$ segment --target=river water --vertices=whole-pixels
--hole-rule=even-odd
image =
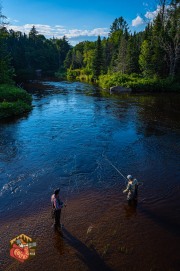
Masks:
[[[94,212],[98,216],[91,219],[95,225],[102,211],[107,210],[106,232],[110,239],[102,247],[103,253],[108,255],[107,261],[113,270],[128,270],[129,262],[124,261],[125,265],[120,265],[119,255],[125,257],[129,250],[137,250],[139,259],[146,259],[142,268],[136,268],[131,270],[178,270],[179,264],[180,219],[179,221],[180,206],[179,199],[180,195],[179,170],[180,146],[179,95],[158,94],[154,95],[133,95],[111,96],[102,92],[93,86],[84,83],[54,82],[45,81],[43,85],[43,90],[39,91],[33,85],[33,111],[27,115],[16,120],[0,122],[0,215],[5,220],[9,217],[18,217],[32,212],[37,205],[48,203],[53,189],[60,186],[62,195],[67,200],[76,199],[86,206],[91,196]],[[113,166],[117,168],[124,176],[131,174],[144,183],[139,189],[139,196],[137,208],[127,207],[126,196],[122,192],[125,188],[126,182]],[[123,224],[127,231],[123,238],[125,245],[120,247],[122,237],[118,226]],[[81,217],[82,228],[86,221],[86,215]],[[117,224],[114,232],[112,221]],[[98,241],[99,249],[103,241]],[[137,265],[131,262],[131,267]],[[115,234],[119,229],[119,236]],[[82,270],[78,266],[75,270]],[[146,258],[147,253],[151,255]]]

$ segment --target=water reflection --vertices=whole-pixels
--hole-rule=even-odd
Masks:
[[[148,96],[144,96],[138,97],[138,101],[140,106],[138,112],[138,116],[139,122],[136,124],[140,124],[137,126],[139,132],[143,132],[145,136],[152,136],[150,135],[161,136],[167,133],[167,129],[179,129],[180,127],[180,111],[179,107],[180,101],[180,95],[174,94],[170,95],[165,95],[161,94],[161,95]]]
[[[9,125],[6,131],[6,136],[4,136],[3,126],[0,126],[0,159],[5,161],[9,161],[15,157],[17,157],[16,156],[18,152],[18,143],[17,139],[18,129],[18,125],[13,125],[11,126]]]
[[[149,208],[142,206],[139,207],[139,212],[140,212],[150,219],[150,221],[154,221],[156,225],[159,225],[162,230],[165,230],[169,232],[173,235],[178,238],[180,237],[180,230],[179,232],[180,226],[179,219],[177,218],[173,220],[170,220],[168,217],[166,213],[164,213],[164,214],[156,210],[152,210]]]
[[[38,198],[37,189],[42,183],[47,186],[43,191],[42,197],[49,192],[52,186],[62,185],[66,190],[67,186],[63,182],[63,178],[71,178],[73,184],[71,190],[81,190],[94,187],[103,188],[112,187],[119,182],[119,176],[114,171],[104,160],[103,155],[107,156],[126,176],[130,171],[140,179],[146,179],[145,191],[148,198],[152,192],[152,201],[160,195],[157,191],[162,185],[162,178],[167,187],[160,191],[162,199],[170,191],[174,191],[177,181],[178,147],[180,143],[178,139],[179,134],[177,129],[178,117],[177,118],[179,96],[159,95],[127,95],[107,98],[101,94],[93,87],[87,84],[62,82],[47,82],[40,88],[43,98],[34,100],[35,107],[28,117],[13,123],[3,123],[0,129],[0,159],[0,171],[2,172],[0,186],[2,205],[2,209],[8,197],[8,191],[16,191],[17,183],[19,188],[16,194],[17,201],[21,202],[22,193],[31,193]],[[169,185],[169,179],[173,178],[173,182]],[[93,96],[86,96],[91,92]],[[156,187],[152,184],[156,180]],[[13,201],[12,208],[16,205]]]
[[[133,201],[135,202],[130,202],[126,204],[128,205],[124,205],[125,216],[128,220],[129,219],[132,217],[137,215],[137,201]]]
[[[0,211],[5,219],[9,213],[13,218],[25,213],[37,210],[37,206],[48,206],[50,194],[54,187],[61,187],[62,194],[72,199],[75,195],[84,207],[84,202],[89,196],[93,198],[94,192],[99,191],[102,197],[102,202],[98,202],[95,197],[93,204],[99,215],[93,214],[96,223],[103,224],[101,217],[105,210],[104,205],[108,197],[110,206],[114,194],[118,194],[117,199],[118,211],[110,214],[116,223],[140,222],[145,225],[143,232],[150,241],[154,234],[152,224],[159,225],[162,236],[165,241],[168,233],[171,241],[172,230],[177,234],[180,205],[179,207],[179,148],[180,144],[179,137],[179,116],[177,116],[179,99],[174,96],[151,95],[150,97],[143,95],[131,95],[116,97],[112,96],[107,98],[98,92],[91,86],[78,83],[56,82],[47,82],[45,89],[41,89],[41,98],[35,92],[34,108],[27,118],[22,118],[17,121],[0,123],[0,171],[1,175],[0,184]],[[88,247],[65,229],[64,238],[55,234],[53,238],[53,246],[61,256],[66,252],[65,247],[69,246],[77,251],[78,256],[90,270],[109,270],[109,267],[105,264],[95,248]],[[136,207],[125,205],[121,214],[122,200],[122,191],[125,185],[123,179],[113,167],[106,162],[105,156],[126,176],[131,173],[139,180],[144,181],[144,185],[139,190],[139,198],[146,198],[145,205]],[[85,190],[87,194],[82,200],[81,196]],[[147,248],[147,244],[143,243],[143,250]],[[167,259],[162,252],[163,257],[159,261]],[[105,239],[108,232],[103,232]],[[87,222],[83,217],[82,224]],[[177,246],[173,244],[173,246],[175,250]]]

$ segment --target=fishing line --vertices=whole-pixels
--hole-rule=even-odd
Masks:
[[[112,163],[105,155],[103,155],[104,157],[113,168],[126,180],[126,184],[127,182],[127,178],[121,173],[119,169],[116,169],[118,168],[114,165]]]

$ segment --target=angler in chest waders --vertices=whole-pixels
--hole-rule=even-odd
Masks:
[[[64,206],[64,204],[60,199],[59,194],[60,190],[59,188],[55,190],[53,195],[51,196],[52,210],[52,216],[54,219],[54,227],[56,230],[60,230],[62,228],[62,224],[60,223],[61,215],[61,210]]]
[[[139,181],[138,183],[137,179],[135,179],[131,176],[133,175],[129,175],[127,176],[128,182],[126,189],[122,192],[124,193],[128,193],[127,196],[127,198],[128,204],[137,203],[138,191]]]

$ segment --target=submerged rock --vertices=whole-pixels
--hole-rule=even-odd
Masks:
[[[114,87],[110,87],[110,94],[117,93],[115,94],[122,93],[130,93],[133,91],[131,90],[133,89],[120,86],[112,86]]]

